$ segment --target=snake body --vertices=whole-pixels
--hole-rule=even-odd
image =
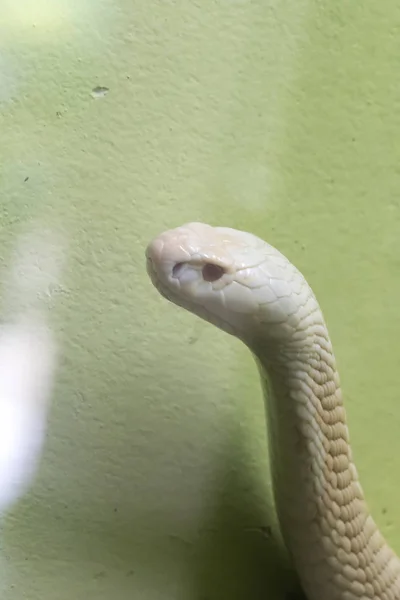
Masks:
[[[191,223],[163,233],[149,244],[146,251],[147,269],[153,283],[164,297],[242,340],[252,352],[258,365],[264,390],[268,425],[271,469],[276,509],[284,540],[308,600],[400,600],[400,560],[384,539],[368,510],[352,455],[338,372],[332,346],[324,318],[315,296],[304,277],[289,260],[269,244],[250,233],[198,223]]]

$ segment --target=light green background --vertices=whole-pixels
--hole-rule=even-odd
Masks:
[[[231,0],[2,0],[0,10],[0,253],[6,260],[19,227],[32,220],[61,225],[69,239],[69,260],[62,287],[54,297],[52,317],[63,351],[45,453],[36,484],[8,519],[2,540],[4,600],[39,599],[282,600],[292,585],[279,540],[272,507],[262,400],[256,369],[247,351],[235,340],[162,300],[151,286],[145,273],[144,247],[160,231],[194,219],[254,231],[288,255],[305,274],[316,291],[328,321],[342,376],[356,461],[373,514],[389,540],[400,553],[400,410],[399,406],[400,186],[400,7],[396,1],[362,2]],[[104,97],[92,98],[95,86],[110,88]]]

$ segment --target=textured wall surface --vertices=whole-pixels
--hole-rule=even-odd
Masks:
[[[8,517],[1,539],[3,599],[100,600],[221,600],[284,599],[293,582],[280,543],[272,505],[261,392],[251,355],[235,340],[163,301],[150,286],[145,270],[144,249],[151,236],[191,219],[252,230],[287,254],[306,275],[319,297],[333,338],[345,392],[356,461],[373,514],[388,539],[400,553],[399,341],[400,251],[399,41],[400,11],[398,2],[364,3],[305,0],[203,0],[195,2],[164,0],[2,0],[0,22],[0,254],[5,265],[16,233],[31,220],[62,228],[69,240],[69,260],[62,285],[52,291],[51,317],[63,351],[45,453],[35,486]]]

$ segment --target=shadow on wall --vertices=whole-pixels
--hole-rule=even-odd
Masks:
[[[295,575],[290,566],[280,538],[275,533],[275,519],[269,510],[265,510],[265,498],[258,502],[258,506],[250,501],[256,491],[257,483],[251,479],[245,468],[236,436],[231,445],[231,451],[217,478],[217,488],[214,507],[204,522],[195,547],[193,559],[193,593],[189,596],[195,600],[264,600],[268,597],[278,600],[305,600]]]
[[[21,529],[30,533],[23,550],[25,554],[14,562],[19,572],[17,576],[19,582],[9,593],[7,600],[18,600],[23,589],[30,589],[34,594],[50,595],[55,575],[57,582],[65,581],[65,588],[61,589],[57,598],[65,600],[70,597],[68,583],[73,577],[77,582],[75,589],[78,598],[84,598],[88,590],[101,600],[105,600],[118,590],[118,597],[127,600],[146,592],[151,581],[153,598],[177,598],[185,600],[305,600],[279,538],[275,533],[273,513],[269,511],[264,498],[254,501],[257,484],[246,471],[239,442],[235,438],[215,479],[214,502],[202,521],[197,536],[183,544],[166,530],[145,543],[137,545],[138,531],[145,520],[133,512],[131,521],[118,521],[118,516],[110,506],[110,520],[100,525],[92,517],[78,523],[71,521],[71,513],[64,518],[49,518],[47,506],[41,502],[23,508],[24,502],[20,506],[18,521],[21,526],[21,516],[27,520]],[[31,572],[26,565],[35,555],[36,541],[44,536],[47,550],[41,554],[41,561],[35,560],[35,581],[31,582]],[[183,567],[185,584],[180,582]],[[46,522],[45,532],[38,523]],[[33,521],[35,528],[28,527]]]
[[[6,540],[12,563],[18,567],[18,582],[7,598],[11,600],[19,598],[23,589],[30,589],[42,597],[50,596],[55,576],[57,582],[75,580],[75,597],[84,598],[89,590],[101,600],[108,598],[118,588],[118,598],[127,600],[148,590],[149,582],[153,587],[153,598],[178,598],[185,600],[304,600],[279,538],[270,504],[246,460],[240,433],[235,428],[226,441],[222,459],[216,469],[213,486],[209,492],[208,510],[201,520],[197,533],[185,541],[170,534],[175,530],[174,517],[170,522],[163,511],[159,522],[153,506],[147,514],[136,502],[133,491],[129,492],[130,504],[121,512],[109,498],[103,520],[96,519],[97,510],[95,500],[77,511],[76,507],[59,504],[49,511],[47,502],[39,495],[33,504],[28,498],[22,501],[9,523],[14,522],[24,537],[24,548],[13,546],[11,536]],[[126,460],[133,461],[139,450],[132,440],[124,446]],[[41,540],[40,561],[35,560],[35,582],[30,581],[31,571],[27,567],[37,553],[37,540]],[[60,591],[59,600],[68,600],[69,592],[67,586]],[[152,488],[154,473],[145,484]],[[170,429],[164,433],[169,440],[174,432]],[[170,458],[167,444],[165,444],[167,463]],[[132,490],[139,482],[134,481]],[[184,583],[181,583],[182,568]]]
[[[106,387],[100,382],[91,392],[98,402],[95,420],[88,401],[83,401],[77,418],[72,420],[83,468],[76,471],[77,448],[64,441],[61,424],[75,408],[68,398],[54,407],[58,413],[47,448],[48,460],[42,466],[42,480],[50,489],[37,486],[35,495],[25,498],[8,518],[5,540],[10,562],[15,568],[13,588],[8,591],[7,600],[18,600],[28,588],[33,597],[53,597],[54,585],[59,587],[58,600],[70,600],[69,582],[74,581],[74,598],[82,599],[92,595],[99,600],[109,600],[117,591],[119,600],[145,596],[150,592],[153,599],[206,600],[303,600],[276,531],[270,495],[254,472],[240,426],[225,420],[223,445],[213,454],[213,476],[204,489],[200,474],[206,471],[207,454],[193,465],[208,425],[192,407],[202,406],[202,390],[194,383],[190,388],[200,395],[182,402],[174,419],[168,409],[177,401],[166,390],[165,373],[172,377],[180,367],[172,356],[170,363],[154,352],[152,370],[158,391],[153,390],[151,381],[142,384],[137,374],[123,375],[126,363],[117,352],[115,365],[109,367]],[[194,533],[190,523],[188,533],[182,513],[204,491],[207,501]],[[192,456],[181,460],[187,448],[181,423],[190,418],[199,420],[199,433],[187,432],[192,441]],[[74,380],[67,385],[71,395],[85,383]],[[108,421],[107,402],[113,400],[113,419]],[[79,494],[72,484],[74,476],[79,477]],[[149,411],[144,410],[150,398],[156,398]],[[107,435],[97,428],[107,422]],[[169,423],[157,430],[155,423]],[[191,361],[199,362],[195,350]],[[90,486],[85,486],[85,479],[90,478]],[[91,378],[91,369],[84,376]],[[32,582],[32,568],[36,576]],[[170,440],[181,440],[173,445]]]

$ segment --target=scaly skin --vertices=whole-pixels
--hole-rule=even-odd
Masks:
[[[267,406],[270,453],[276,507],[284,539],[308,600],[400,600],[400,560],[386,542],[369,514],[352,456],[338,373],[330,339],[322,313],[312,291],[301,273],[277,250],[249,233],[197,223],[192,223],[163,233],[150,243],[146,251],[148,273],[160,293],[169,300],[239,338],[251,349],[259,367]]]

